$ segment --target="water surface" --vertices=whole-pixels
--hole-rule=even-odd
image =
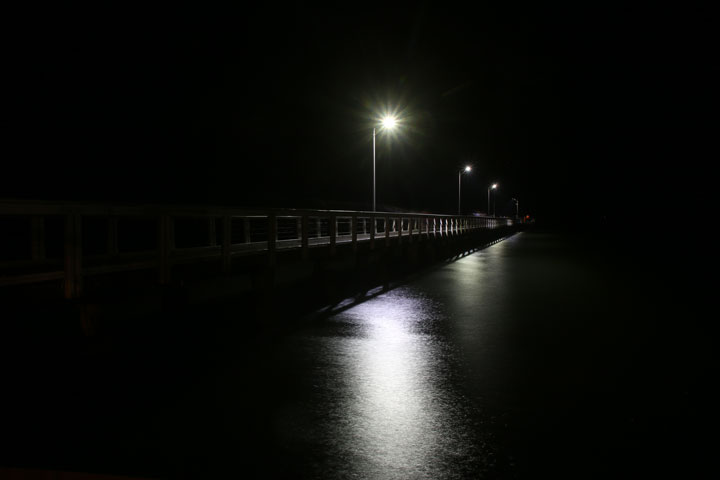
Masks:
[[[715,445],[703,439],[711,419],[702,407],[713,347],[676,287],[675,274],[660,257],[637,256],[638,246],[546,233],[521,233],[490,247],[434,267],[391,289],[371,291],[365,298],[334,307],[334,313],[316,318],[291,317],[280,323],[293,328],[270,328],[259,333],[246,325],[248,312],[230,307],[219,313],[193,309],[168,314],[161,338],[145,337],[142,323],[132,326],[132,339],[112,347],[107,354],[69,355],[69,344],[16,349],[11,359],[24,373],[10,378],[4,421],[6,432],[3,463],[174,478],[453,479],[480,478],[642,478],[668,472],[684,475],[699,472]],[[181,322],[186,326],[184,335],[172,334]]]

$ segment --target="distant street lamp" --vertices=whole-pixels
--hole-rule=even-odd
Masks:
[[[466,166],[464,169],[459,171],[458,176],[458,215],[461,215],[461,179],[462,173],[467,172],[469,173],[472,169],[471,166]]]
[[[498,183],[495,183],[488,187],[488,195],[487,212],[488,216],[490,213],[490,191],[492,190],[496,190],[498,185],[496,184]],[[493,217],[495,216],[494,205],[493,207]]]
[[[375,139],[376,135],[376,129],[377,128],[373,127],[373,212],[377,211],[376,210],[376,141]],[[382,127],[388,130],[393,130],[397,124],[397,118],[390,116],[384,116],[380,122]]]
[[[516,198],[512,198],[512,199],[515,203],[516,207],[516,214],[515,218],[518,219],[519,215],[519,203],[517,199]]]

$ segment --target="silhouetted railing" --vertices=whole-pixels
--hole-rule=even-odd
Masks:
[[[504,218],[408,213],[323,210],[268,209],[237,209],[233,208],[99,205],[74,203],[0,201],[0,286],[36,283],[57,280],[63,280],[65,298],[73,298],[81,295],[83,277],[130,270],[157,269],[159,283],[169,283],[172,265],[204,261],[220,261],[224,272],[230,272],[232,258],[241,255],[266,254],[272,262],[277,251],[298,250],[306,257],[311,248],[328,248],[333,255],[337,245],[348,244],[355,250],[358,244],[367,242],[372,249],[379,242],[399,241],[464,235],[472,231],[512,226],[513,220]]]

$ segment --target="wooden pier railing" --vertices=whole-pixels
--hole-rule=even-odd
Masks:
[[[170,283],[173,265],[203,261],[220,261],[222,271],[229,272],[235,256],[266,254],[272,263],[276,252],[298,249],[305,258],[311,248],[327,248],[332,256],[338,245],[349,245],[355,250],[360,243],[367,243],[372,250],[380,242],[389,243],[465,235],[473,231],[511,226],[514,220],[504,218],[416,213],[280,209],[244,209],[217,207],[200,207],[81,204],[0,200],[0,287],[62,280],[65,298],[76,298],[82,294],[83,279],[89,276],[129,270],[157,269],[159,284]]]

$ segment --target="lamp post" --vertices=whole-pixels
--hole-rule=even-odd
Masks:
[[[519,214],[519,203],[517,199],[516,198],[512,198],[512,199],[515,203],[516,207],[516,215],[515,217],[517,221]]]
[[[493,183],[492,185],[488,187],[488,195],[487,210],[488,216],[490,213],[490,191],[492,190],[496,190],[498,185],[496,184],[498,183]],[[493,209],[493,217],[495,216],[494,207]]]
[[[461,215],[461,179],[462,173],[467,172],[469,173],[472,169],[471,166],[466,166],[464,169],[459,171],[458,176],[458,215]]]
[[[373,127],[373,212],[377,211],[376,210],[376,139],[375,141],[376,133],[376,127]],[[397,122],[397,118],[390,116],[386,116],[381,119],[381,123],[382,127],[388,130],[392,130],[396,126]]]

